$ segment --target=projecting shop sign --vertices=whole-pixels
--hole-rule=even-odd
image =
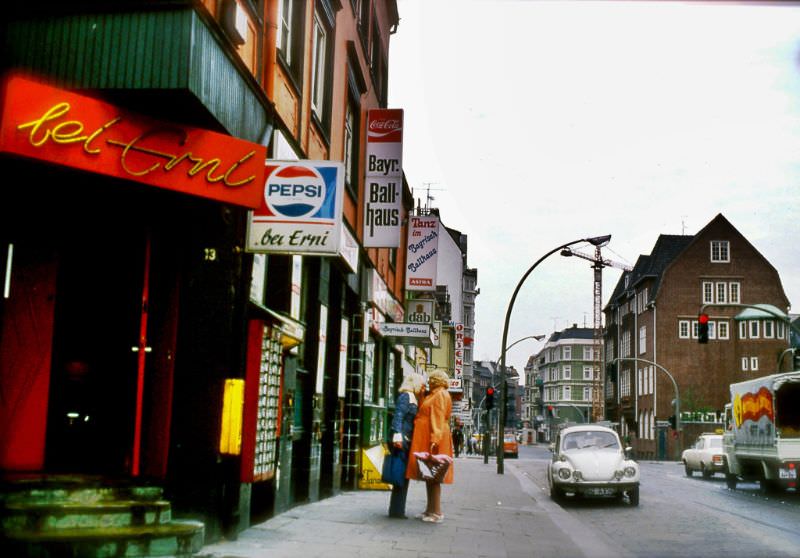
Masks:
[[[247,249],[252,252],[310,255],[335,255],[339,252],[342,223],[342,200],[344,168],[342,163],[330,161],[266,161],[266,180],[260,206],[249,215]]]
[[[405,289],[415,291],[436,291],[437,271],[439,223],[437,216],[410,216],[409,221],[408,236],[406,248],[406,270]]]
[[[400,246],[402,195],[402,143],[403,109],[375,109],[368,111],[367,129],[363,243],[365,247],[381,247],[396,248]]]

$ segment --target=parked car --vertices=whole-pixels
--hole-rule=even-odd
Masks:
[[[504,436],[504,456],[508,456],[518,458],[518,441],[514,433],[507,432]]]
[[[708,478],[717,472],[725,472],[723,449],[723,434],[705,433],[699,436],[694,445],[682,452],[681,460],[684,465],[686,476],[692,477],[694,471],[700,471],[704,478]]]
[[[627,495],[630,505],[637,506],[639,502],[640,471],[638,463],[629,457],[630,448],[623,449],[618,435],[613,429],[598,425],[584,424],[565,428],[560,431],[551,447],[552,459],[548,466],[547,475],[551,498],[556,501],[562,500],[568,495],[590,497],[612,497],[621,500]]]

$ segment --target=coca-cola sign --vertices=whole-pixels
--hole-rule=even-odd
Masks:
[[[363,240],[365,247],[383,247],[396,248],[400,246],[400,239],[402,199],[402,141],[403,113],[402,109],[373,109],[368,112],[366,153],[364,221]]]
[[[403,113],[402,109],[376,109],[369,111],[368,118],[367,139],[368,143],[402,143]]]

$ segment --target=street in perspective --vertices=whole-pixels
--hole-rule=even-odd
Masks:
[[[800,250],[796,249],[800,198],[800,2],[589,0],[36,0],[4,3],[0,41],[0,556],[15,558],[237,558],[800,557],[800,313]]]
[[[414,519],[396,520],[385,517],[388,493],[349,493],[299,508],[241,533],[238,540],[206,546],[199,556],[211,558],[255,558],[261,556],[342,556],[423,557],[427,556],[480,557],[664,557],[744,557],[751,556],[796,557],[800,534],[796,526],[800,505],[800,493],[766,494],[754,483],[742,484],[735,490],[728,489],[723,475],[686,477],[682,463],[674,461],[640,461],[642,472],[641,498],[639,506],[612,498],[570,498],[558,503],[551,499],[545,472],[552,456],[546,445],[521,446],[519,458],[507,464],[507,475],[495,475],[493,459],[486,465],[479,456],[465,456],[455,461],[460,480],[455,486],[445,488],[443,501],[447,522],[432,527]],[[410,513],[421,511],[424,505],[424,487],[419,482],[411,487],[408,504]]]

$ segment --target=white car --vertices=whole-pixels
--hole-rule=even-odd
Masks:
[[[701,472],[703,477],[708,478],[712,476],[715,472],[725,472],[722,442],[722,434],[705,433],[700,435],[693,446],[683,451],[681,459],[684,465],[686,476],[692,477],[695,470]]]
[[[628,457],[629,448],[623,449],[618,435],[614,430],[600,425],[586,424],[564,428],[558,435],[555,442],[551,447],[552,459],[548,466],[547,474],[551,497],[554,501],[559,501],[569,494],[591,497],[615,497],[621,501],[626,494],[631,505],[637,506],[639,502],[640,471],[638,463]]]

